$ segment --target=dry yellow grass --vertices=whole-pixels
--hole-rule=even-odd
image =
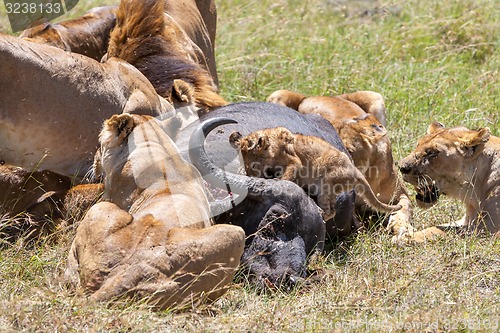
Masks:
[[[179,313],[170,311],[154,312],[143,304],[93,304],[81,295],[73,295],[62,283],[61,278],[73,229],[62,231],[57,242],[42,239],[35,244],[27,244],[22,240],[0,248],[0,331],[61,332],[187,332],[241,332],[323,331],[370,332],[392,331],[419,332],[496,332],[500,330],[500,239],[473,236],[463,237],[451,235],[436,242],[412,246],[395,246],[382,230],[372,230],[335,245],[331,251],[315,259],[311,266],[320,272],[317,282],[288,294],[259,294],[241,278],[223,298],[212,305]],[[500,11],[495,0],[398,1],[370,0],[315,0],[309,1],[287,0],[218,0],[219,17],[216,47],[222,94],[230,101],[261,100],[278,88],[296,90],[311,95],[337,94],[357,90],[373,90],[384,94],[389,115],[389,129],[396,159],[408,154],[431,120],[439,120],[449,125],[488,126],[499,136],[500,56],[499,51]],[[463,211],[460,203],[444,198],[430,210],[415,209],[415,225],[419,228],[458,219]],[[77,16],[93,6],[102,5],[104,0],[83,1],[66,17]],[[4,11],[0,8],[0,31],[9,31]]]

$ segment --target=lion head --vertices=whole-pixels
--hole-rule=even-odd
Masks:
[[[486,128],[475,130],[470,130],[464,127],[447,128],[440,123],[434,122],[429,127],[426,135],[419,139],[415,150],[399,162],[400,170],[403,175],[403,179],[414,186],[417,193],[416,198],[419,205],[423,207],[428,207],[436,203],[441,193],[455,198],[464,199],[474,182],[475,172],[469,170],[472,163],[481,153],[486,143],[490,138],[490,130]]]
[[[232,146],[240,150],[244,162],[246,174],[250,176],[270,179],[273,178],[280,178],[283,174],[285,167],[289,165],[297,163],[297,157],[294,151],[294,135],[286,128],[279,127],[274,130],[265,130],[253,132],[244,138],[238,131],[231,134],[229,139]]]
[[[106,121],[99,138],[101,144],[100,153],[97,157],[96,165],[100,166],[105,180],[105,190],[103,198],[111,201],[122,209],[129,211],[132,215],[141,214],[151,214],[157,218],[164,215],[165,210],[160,203],[175,198],[172,209],[181,208],[187,199],[191,204],[196,203],[199,209],[196,215],[189,219],[180,212],[177,218],[181,226],[192,223],[206,226],[210,225],[208,204],[200,174],[194,167],[183,159],[173,141],[165,132],[163,128],[164,122],[155,118],[148,116],[128,114],[120,114],[112,117]],[[157,208],[155,202],[159,203]]]
[[[244,247],[244,232],[240,227],[225,225],[211,226],[210,210],[200,174],[193,166],[181,157],[177,148],[169,136],[163,131],[162,120],[142,115],[120,114],[107,119],[99,137],[101,147],[96,162],[104,174],[105,181],[104,198],[109,201],[99,202],[91,207],[79,225],[68,256],[68,266],[65,275],[70,284],[83,287],[95,301],[110,301],[125,296],[142,299],[161,309],[193,302],[214,300],[224,293],[232,280]]]
[[[381,161],[375,161],[383,157],[389,164],[384,166],[390,170],[392,163],[391,144],[385,127],[372,115],[365,114],[358,117],[343,119],[341,123],[337,127],[338,133],[350,154],[357,167],[365,173],[364,169],[374,165],[381,167]],[[368,178],[367,174],[364,175]]]

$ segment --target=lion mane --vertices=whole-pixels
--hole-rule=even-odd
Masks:
[[[174,18],[164,11],[166,1],[145,1],[123,0],[120,5],[117,14],[117,24],[111,34],[108,57],[117,57],[125,60],[140,70],[152,83],[158,94],[175,104],[175,98],[172,94],[174,80],[181,79],[190,84],[194,87],[195,105],[201,108],[200,112],[203,113],[216,107],[228,104],[217,92],[216,87],[208,72],[200,63],[206,65],[205,59],[201,50],[187,35],[183,29],[177,24]]]

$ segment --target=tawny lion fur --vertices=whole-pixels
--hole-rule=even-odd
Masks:
[[[210,212],[201,176],[193,166],[181,158],[174,143],[162,130],[161,123],[152,117],[124,114],[114,116],[107,120],[100,135],[101,166],[105,176],[105,191],[102,198],[109,201],[98,203],[91,208],[79,226],[68,257],[67,279],[75,285],[82,287],[95,301],[110,301],[122,296],[145,298],[156,307],[162,309],[194,301],[213,300],[224,293],[232,279],[244,246],[244,233],[241,228],[227,225],[211,226]]]
[[[414,230],[411,225],[412,211],[412,206],[403,182],[395,166],[393,158],[390,140],[385,127],[386,119],[386,112],[384,100],[380,94],[370,91],[362,91],[330,97],[326,96],[307,96],[296,92],[285,90],[277,90],[268,97],[268,101],[287,106],[304,114],[318,114],[325,118],[334,126],[352,158],[356,166],[364,175],[373,191],[381,202],[392,204],[401,204],[403,208],[390,216],[387,227],[394,235],[401,236]],[[357,201],[358,209],[365,210],[364,203]]]
[[[92,164],[94,154],[98,146],[98,137],[103,121],[113,115],[125,112],[158,116],[174,109],[167,101],[159,97],[151,83],[133,66],[120,59],[111,58],[104,64],[88,57],[56,48],[51,46],[27,41],[10,35],[0,34],[0,160],[9,165],[18,166],[28,171],[37,170],[50,170],[59,174],[80,180],[86,176]]]
[[[304,188],[317,197],[318,206],[324,211],[323,216],[325,221],[333,217],[335,213],[332,209],[338,194],[357,188],[357,194],[361,196],[368,205],[378,211],[391,212],[401,209],[401,206],[393,206],[382,203],[376,197],[362,173],[355,167],[347,155],[333,147],[325,141],[316,137],[293,134],[287,129],[282,127],[257,131],[243,138],[239,138],[237,134],[231,136],[231,142],[241,150],[247,175],[270,178],[275,177],[292,181]]]
[[[81,17],[56,24],[48,22],[36,25],[23,31],[20,37],[30,41],[54,46],[69,52],[73,52],[81,54],[100,61],[107,51],[110,32],[115,24],[117,6],[95,7]]]
[[[429,126],[427,134],[419,139],[416,149],[403,159],[399,163],[404,180],[413,185],[417,192],[417,203],[423,207],[429,207],[437,202],[440,194],[445,194],[452,198],[460,200],[465,206],[465,214],[461,220],[436,227],[431,227],[415,233],[411,239],[415,241],[424,241],[443,234],[446,229],[464,229],[470,231],[485,231],[500,237],[500,138],[492,136],[488,128],[482,128],[478,130],[471,130],[464,127],[447,128],[436,122]]]
[[[25,233],[33,237],[53,232],[57,228],[61,228],[78,220],[80,215],[87,211],[91,204],[95,203],[102,192],[102,184],[85,184],[72,187],[72,182],[70,178],[47,170],[41,171],[27,171],[19,167],[0,164],[0,217],[11,219],[13,223],[0,230],[3,238],[14,238]]]
[[[218,93],[214,81],[210,75],[204,54],[198,45],[188,36],[186,32],[178,22],[182,17],[174,17],[164,10],[172,5],[163,0],[157,1],[122,0],[117,13],[117,23],[111,34],[108,56],[121,58],[138,68],[151,82],[159,95],[165,98],[177,108],[177,100],[171,96],[174,79],[181,79],[193,86],[194,90],[195,105],[200,108],[200,114],[216,107],[228,104]],[[194,15],[196,14],[185,11],[182,15]]]

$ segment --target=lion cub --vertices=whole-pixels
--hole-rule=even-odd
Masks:
[[[268,97],[269,102],[287,106],[303,114],[317,114],[329,121],[336,130],[350,155],[355,166],[362,172],[379,201],[392,204],[402,204],[402,209],[391,215],[387,221],[387,227],[395,236],[394,240],[398,240],[404,235],[412,233],[414,229],[411,224],[412,216],[412,205],[402,179],[394,163],[390,139],[386,127],[386,110],[383,97],[378,93],[371,91],[361,91],[335,96],[307,96],[297,92],[286,90],[277,90]],[[356,206],[358,212],[365,212],[366,208],[364,202],[357,201]]]
[[[324,211],[323,216],[325,222],[335,215],[333,208],[338,194],[355,189],[357,194],[364,199],[369,206],[378,211],[389,212],[401,209],[401,205],[390,205],[380,202],[375,195],[363,174],[355,167],[349,156],[335,148],[325,141],[316,137],[297,134],[292,134],[288,129],[281,127],[259,130],[243,138],[239,132],[231,133],[230,142],[241,151],[247,175],[266,178],[279,178],[292,181],[308,191],[311,196],[317,197],[318,206]]]
[[[449,197],[460,200],[465,206],[465,214],[461,220],[434,227],[430,227],[413,234],[412,240],[419,242],[432,239],[450,229],[463,228],[470,231],[486,231],[500,237],[500,138],[492,135],[488,127],[477,130],[473,130],[463,127],[446,127],[437,121],[428,126],[427,134],[418,139],[417,148],[399,162],[400,170],[403,175],[403,179],[415,188],[417,204],[424,209],[436,204],[441,194],[445,194]]]

